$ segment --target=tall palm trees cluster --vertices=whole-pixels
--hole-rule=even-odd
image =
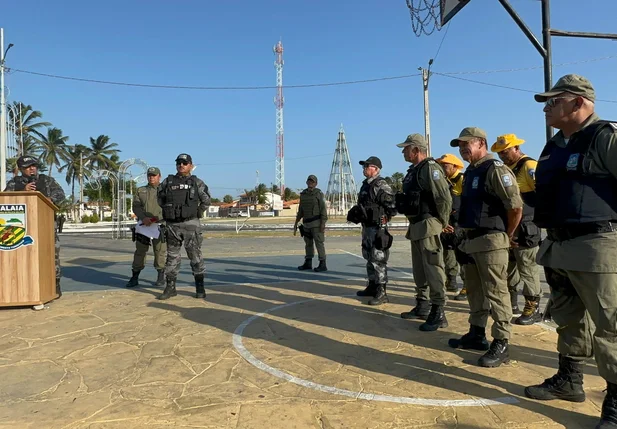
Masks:
[[[7,158],[7,170],[18,174],[16,161],[20,155],[29,155],[37,157],[42,165],[42,170],[52,177],[57,173],[63,174],[67,184],[71,186],[71,197],[73,204],[75,200],[75,182],[79,180],[81,174],[85,177],[89,176],[92,171],[104,169],[117,172],[120,162],[118,144],[111,142],[109,137],[105,135],[100,135],[96,138],[90,137],[89,145],[79,144],[69,144],[69,137],[64,135],[62,129],[55,127],[50,123],[42,120],[42,113],[21,102],[14,102],[8,110],[10,131],[14,131],[16,147],[12,148],[17,157]]]

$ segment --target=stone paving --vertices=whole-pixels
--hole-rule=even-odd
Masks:
[[[374,308],[355,296],[355,291],[364,286],[364,262],[359,256],[359,237],[328,237],[328,273],[299,272],[295,267],[302,262],[303,248],[298,238],[259,238],[209,239],[204,242],[208,273],[207,300],[195,300],[188,263],[184,259],[178,296],[166,301],[156,301],[155,273],[151,266],[144,271],[139,289],[124,289],[130,270],[132,242],[73,236],[62,239],[65,295],[38,313],[28,308],[0,310],[0,428],[123,428],[520,428],[593,428],[599,416],[605,385],[591,360],[585,370],[586,403],[575,404],[562,401],[542,402],[525,399],[522,388],[554,374],[557,365],[556,334],[547,326],[515,327],[509,364],[495,369],[479,368],[475,363],[481,353],[449,349],[446,340],[466,333],[468,304],[449,300],[447,311],[450,327],[430,334],[418,331],[419,321],[404,321],[398,315],[413,305],[408,242],[397,235],[391,258],[389,304]]]

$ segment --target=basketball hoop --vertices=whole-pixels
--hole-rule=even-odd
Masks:
[[[436,30],[441,30],[441,24],[441,0],[406,0],[407,6],[409,8],[413,31],[419,38],[422,34],[427,35],[431,34]]]

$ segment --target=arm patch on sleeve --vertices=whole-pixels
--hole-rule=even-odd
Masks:
[[[512,186],[513,184],[513,182],[511,176],[508,174],[504,174],[501,178],[502,183],[506,188]]]

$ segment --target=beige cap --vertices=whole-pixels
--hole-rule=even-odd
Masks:
[[[475,138],[482,138],[487,141],[487,135],[485,131],[480,128],[476,127],[465,127],[461,132],[458,138],[453,139],[450,143],[450,147],[459,147],[459,141],[469,141]]]
[[[581,96],[593,102],[596,97],[594,88],[589,80],[582,76],[574,74],[569,74],[560,78],[552,88],[548,91],[543,93],[535,94],[534,97],[537,102],[545,102],[549,99],[565,92],[571,93],[575,95]]]
[[[408,146],[412,146],[424,148],[427,148],[428,146],[424,138],[421,134],[415,133],[416,134],[412,134],[408,135],[405,141],[401,143],[397,144],[397,147],[402,148]]]

